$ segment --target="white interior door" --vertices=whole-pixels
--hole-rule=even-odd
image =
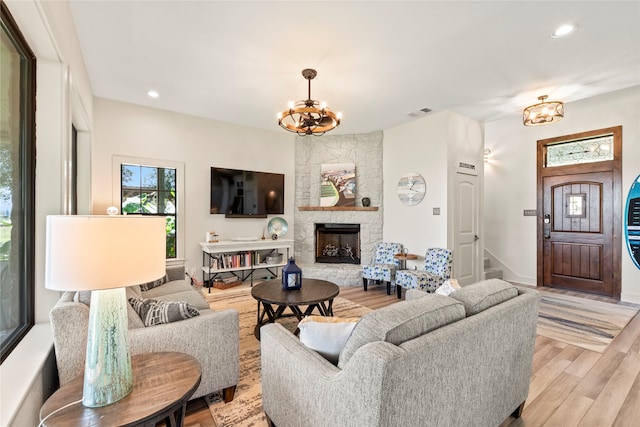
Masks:
[[[479,253],[478,234],[479,200],[478,176],[456,173],[455,192],[454,221],[453,278],[457,279],[460,285],[466,285],[479,281]]]

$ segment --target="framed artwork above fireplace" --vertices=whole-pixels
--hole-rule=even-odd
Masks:
[[[355,163],[340,163],[338,164],[321,164],[321,171],[320,196],[320,206],[324,207],[339,206],[355,206],[356,185],[355,174]]]

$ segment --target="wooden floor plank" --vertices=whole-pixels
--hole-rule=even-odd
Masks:
[[[544,425],[544,427],[574,427],[578,426],[580,422],[592,405],[594,400],[575,394],[570,394],[558,408]]]
[[[640,421],[640,375],[638,375],[635,380],[615,420],[614,419],[613,427],[625,427],[629,426],[629,420],[633,420]]]
[[[595,364],[600,358],[601,354],[593,351],[587,350],[583,350],[582,352],[574,361],[565,371],[570,374],[575,375],[582,378],[592,369]]]
[[[558,408],[569,397],[571,393],[580,381],[579,377],[561,372],[543,389],[544,393],[540,393],[538,398],[534,398],[530,404],[525,406],[523,416],[526,420],[526,426],[529,427],[543,426],[554,414]]]
[[[537,374],[540,370],[546,366],[560,354],[566,347],[566,344],[564,347],[560,345],[565,343],[558,343],[557,341],[547,338],[546,344],[540,346],[540,352],[536,351],[534,354],[533,370],[533,374]],[[538,347],[537,343],[535,347]]]
[[[628,352],[635,341],[640,338],[640,313],[637,313],[631,320],[628,324],[614,339],[610,345],[610,348],[617,351],[624,352]]]
[[[620,371],[616,371],[587,413],[579,425],[587,427],[592,426],[609,426],[613,424],[617,417],[632,385],[635,377]]]
[[[550,386],[562,375],[565,370],[572,362],[572,360],[567,360],[562,357],[560,353],[546,364],[534,374],[532,375],[526,407],[536,401],[537,397],[543,393],[548,392]]]
[[[625,353],[620,352],[607,349],[598,360],[594,366],[585,376],[577,388],[576,392],[586,397],[596,400],[619,365],[625,357]]]
[[[617,417],[627,396],[640,372],[640,354],[630,352],[624,358],[607,383],[582,421],[581,425],[587,426],[598,425],[612,425]],[[640,405],[640,401],[635,403]],[[640,419],[638,421],[640,425]]]

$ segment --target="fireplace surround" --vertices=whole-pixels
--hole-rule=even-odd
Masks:
[[[342,286],[362,286],[362,265],[371,263],[374,258],[375,244],[383,239],[383,181],[381,177],[382,164],[383,134],[381,130],[365,134],[347,135],[325,135],[320,138],[296,137],[295,146],[295,160],[296,168],[294,221],[295,257],[297,265],[302,269],[304,277],[326,280]],[[353,162],[356,166],[356,201],[360,201],[364,196],[370,198],[370,207],[363,209],[358,205],[352,210],[319,210],[302,208],[320,206],[321,164],[339,163],[346,161]],[[360,224],[360,264],[344,263],[322,263],[316,261],[316,253],[315,224],[321,223]],[[375,206],[378,210],[370,210]]]

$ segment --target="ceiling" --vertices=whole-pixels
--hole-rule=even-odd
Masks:
[[[387,129],[415,119],[415,113],[426,107],[435,111],[451,110],[483,122],[509,117],[520,120],[522,108],[537,101],[540,94],[567,103],[640,84],[640,2],[636,1],[313,1],[69,1],[94,95],[101,97],[263,129],[286,132],[277,127],[277,112],[285,109],[289,101],[307,98],[307,82],[300,73],[306,67],[319,71],[311,86],[311,98],[326,102],[332,110],[343,113],[342,125],[331,133],[352,134]],[[579,28],[567,37],[553,39],[550,35],[560,24],[575,23]],[[147,90],[158,90],[160,98],[148,98]],[[565,107],[567,118],[571,113],[570,106]]]

